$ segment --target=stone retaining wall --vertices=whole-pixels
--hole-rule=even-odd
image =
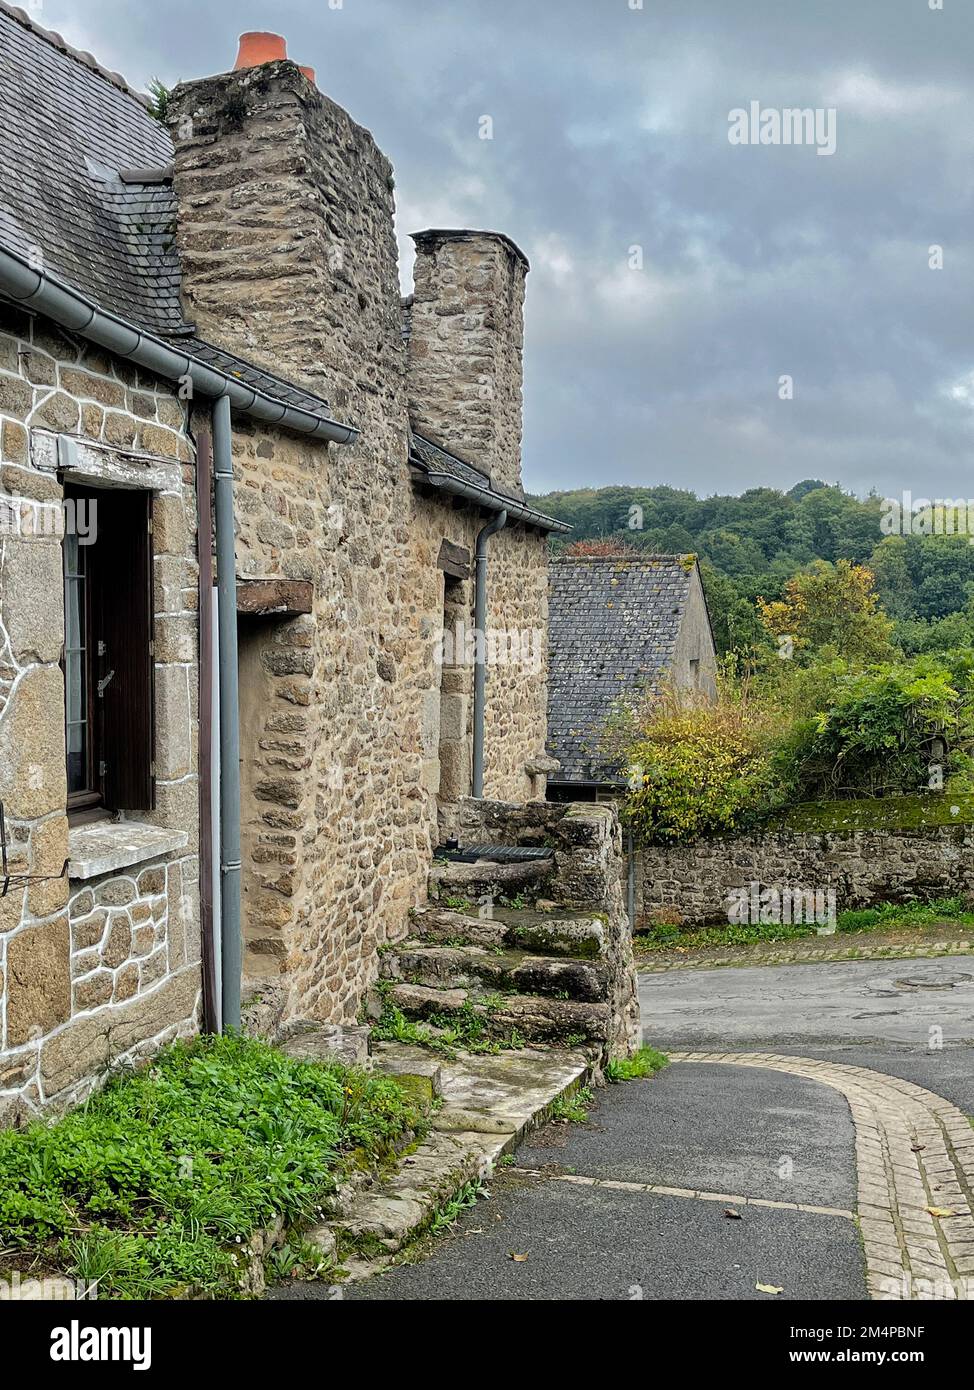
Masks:
[[[636,930],[645,929],[661,920],[678,922],[688,927],[728,921],[728,907],[735,892],[794,889],[835,894],[835,911],[866,907],[884,901],[909,901],[956,896],[974,892],[974,825],[949,825],[898,831],[891,830],[818,833],[781,832],[704,840],[685,846],[637,846],[635,857],[636,879]]]

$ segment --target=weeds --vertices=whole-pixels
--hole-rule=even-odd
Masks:
[[[610,1059],[604,1069],[604,1076],[609,1083],[617,1083],[652,1076],[669,1064],[669,1057],[648,1046],[643,1046],[632,1057]]]
[[[550,1106],[550,1119],[556,1123],[566,1124],[573,1123],[582,1124],[588,1121],[588,1107],[594,1100],[593,1092],[587,1087],[579,1087],[569,1095],[556,1098]]]
[[[478,1178],[467,1183],[447,1202],[435,1213],[427,1232],[434,1237],[441,1236],[454,1226],[463,1211],[476,1205],[477,1201],[482,1198],[486,1199],[490,1194]]]

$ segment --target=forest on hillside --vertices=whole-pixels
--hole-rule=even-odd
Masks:
[[[872,570],[878,602],[893,621],[893,640],[906,656],[974,645],[974,546],[967,535],[887,534],[890,508],[877,494],[861,500],[838,486],[807,479],[785,492],[770,488],[753,488],[741,494],[698,497],[692,492],[667,486],[586,488],[531,496],[530,504],[574,526],[574,533],[555,542],[558,551],[583,543],[602,542],[598,548],[698,554],[719,652],[748,652],[770,641],[756,602],[782,599],[787,581],[819,560],[834,564],[842,559]]]

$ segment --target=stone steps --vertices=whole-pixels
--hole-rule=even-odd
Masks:
[[[446,946],[408,940],[384,952],[381,960],[380,973],[382,977],[442,989],[469,988],[520,994],[536,994],[554,998],[565,997],[586,1003],[608,1001],[610,985],[607,967],[591,961],[547,955],[536,955],[513,949],[489,948],[474,945]]]
[[[601,959],[605,954],[605,927],[602,919],[590,913],[553,906],[550,911],[493,907],[489,917],[481,918],[457,911],[432,906],[415,910],[411,915],[410,938],[445,945],[469,945],[487,948],[510,947],[534,953],[583,959]]]
[[[392,1168],[368,1187],[352,1186],[338,1195],[337,1209],[327,1222],[307,1232],[307,1238],[331,1259],[337,1253],[351,1281],[377,1273],[389,1258],[423,1233],[438,1212],[468,1184],[488,1179],[501,1155],[513,1152],[526,1133],[547,1120],[554,1102],[592,1079],[592,1064],[582,1050],[520,1050],[431,1062],[428,1052],[409,1045],[376,1043],[373,1058],[376,1070],[397,1077],[435,1074],[435,1093],[442,1101],[431,1114],[431,1131]]]
[[[441,901],[450,897],[470,901],[478,901],[486,897],[491,899],[524,897],[532,901],[544,895],[544,887],[554,877],[555,865],[553,860],[537,860],[521,862],[499,862],[484,860],[475,863],[451,862],[434,862],[429,874],[429,890],[431,898]]]
[[[612,1010],[608,1003],[557,999],[538,995],[507,994],[484,1003],[478,993],[462,988],[439,988],[402,981],[392,985],[387,997],[407,1018],[417,1020],[440,1019],[448,1023],[452,1015],[460,1015],[470,1008],[483,1021],[489,1038],[506,1041],[515,1033],[529,1043],[555,1043],[574,1046],[590,1043],[605,1045],[612,1023]]]

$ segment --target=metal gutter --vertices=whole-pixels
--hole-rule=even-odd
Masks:
[[[213,450],[217,570],[219,649],[220,876],[221,972],[221,1031],[239,1030],[241,1022],[241,980],[242,960],[241,925],[240,743],[235,545],[231,411],[229,396],[223,395],[213,405]]]
[[[475,584],[475,626],[478,642],[474,674],[473,753],[472,796],[476,799],[483,798],[487,647],[487,543],[490,537],[504,528],[508,519],[507,510],[502,510],[478,533],[476,545]]]
[[[558,521],[515,500],[489,490],[461,480],[446,472],[431,472],[423,468],[417,468],[423,479],[433,487],[449,494],[466,498],[495,513],[505,512],[509,520],[513,519],[549,532],[567,533],[573,529],[570,524]]]
[[[321,415],[285,404],[233,377],[178,350],[161,338],[136,327],[111,312],[101,309],[88,297],[48,273],[31,267],[27,261],[7,249],[0,248],[0,292],[20,305],[31,308],[55,322],[173,383],[188,380],[202,396],[216,399],[227,396],[232,408],[255,419],[338,444],[352,444],[360,431]]]

